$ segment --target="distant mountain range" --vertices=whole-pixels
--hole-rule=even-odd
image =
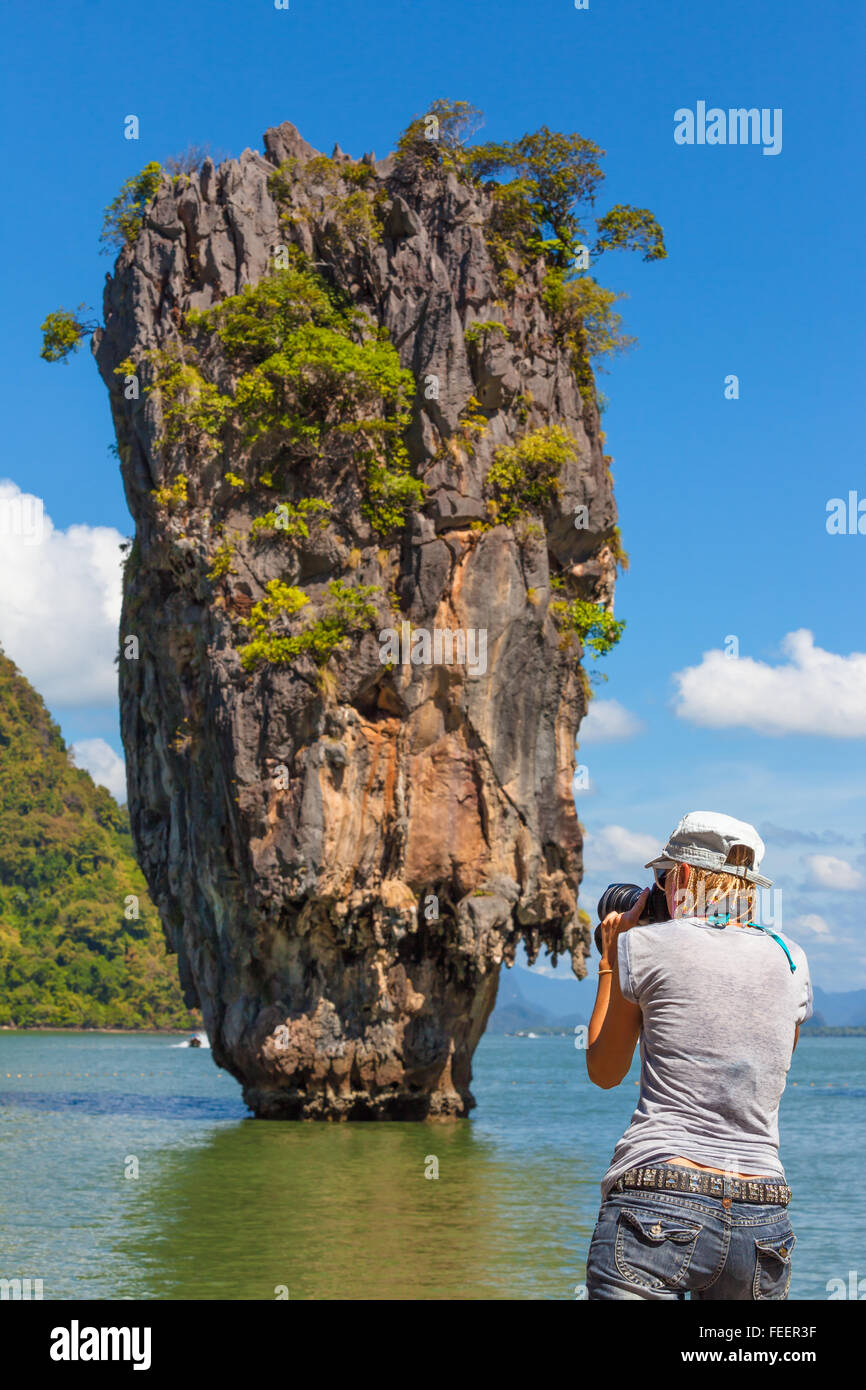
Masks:
[[[814,1013],[809,1022],[813,1026],[866,1026],[866,990],[843,992],[827,992],[815,986],[813,990]]]
[[[580,981],[572,977],[546,975],[516,965],[510,970],[502,967],[497,1002],[488,1024],[488,1032],[499,1033],[556,1029],[572,1029],[576,1024],[588,1023],[596,995],[596,980],[592,978]],[[827,992],[816,986],[814,990],[814,1012],[808,1027],[866,1027],[866,990],[843,992]]]
[[[510,970],[504,967],[501,971],[496,1005],[488,1023],[487,1032],[500,1033],[558,1028],[571,1029],[577,1024],[588,1022],[595,996],[595,980],[579,981],[575,978],[546,976],[515,964]]]

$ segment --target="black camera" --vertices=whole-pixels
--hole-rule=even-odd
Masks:
[[[599,926],[596,927],[594,937],[597,951],[601,954],[602,944],[600,923],[610,912],[624,913],[633,908],[644,890],[640,886],[629,883],[615,883],[607,886],[598,903]],[[669,920],[670,914],[665,893],[656,882],[652,886],[638,924],[661,922]]]

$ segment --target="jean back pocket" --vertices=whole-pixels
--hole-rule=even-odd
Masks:
[[[618,1220],[615,1248],[616,1265],[621,1275],[637,1285],[652,1289],[675,1288],[681,1285],[686,1276],[701,1227],[700,1223],[668,1213],[659,1213],[650,1208],[622,1208]]]
[[[753,1285],[754,1300],[783,1300],[787,1298],[792,1272],[791,1258],[796,1238],[789,1224],[786,1230],[766,1239],[756,1239],[756,1264]]]

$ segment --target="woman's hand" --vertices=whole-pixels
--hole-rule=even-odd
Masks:
[[[598,991],[588,1030],[587,1067],[590,1080],[605,1089],[618,1085],[629,1070],[640,1031],[642,1018],[640,1007],[623,996],[619,982],[617,948],[619,935],[637,924],[644,909],[650,890],[645,888],[632,908],[625,914],[609,913],[601,923],[602,957],[599,968]]]
[[[602,950],[600,968],[614,967],[617,953],[617,941],[620,933],[638,924],[651,890],[647,887],[631,909],[625,913],[609,913],[601,923]]]

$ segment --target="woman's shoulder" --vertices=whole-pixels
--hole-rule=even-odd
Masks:
[[[785,933],[772,928],[775,934],[788,948],[797,963],[801,963],[808,968],[808,961],[806,953],[803,947],[791,937]]]

